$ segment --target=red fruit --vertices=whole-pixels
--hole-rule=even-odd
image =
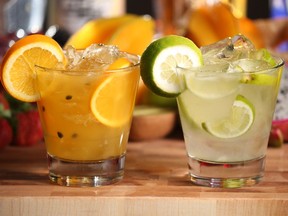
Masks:
[[[284,119],[282,120],[276,120],[272,122],[272,127],[277,128],[279,128],[281,131],[283,135],[284,141],[288,141],[288,119]]]
[[[43,132],[41,126],[38,110],[31,110],[27,112],[18,113],[16,116],[17,122],[16,133],[14,137],[13,143],[18,146],[31,146],[39,143],[43,138]]]
[[[0,149],[2,149],[6,146],[10,144],[12,142],[13,134],[12,129],[10,125],[6,119],[0,118]]]
[[[4,88],[1,82],[0,83],[0,92],[4,91]],[[1,61],[1,56],[0,58],[0,63]]]
[[[13,134],[12,128],[6,118],[12,117],[11,116],[11,114],[9,104],[5,97],[3,93],[4,92],[0,90],[0,149],[1,149],[8,145],[12,142]]]
[[[4,95],[3,91],[0,90],[0,117],[10,117],[11,113],[10,112],[10,107],[8,102]],[[9,113],[8,115],[10,116],[5,116],[7,115],[7,110]]]
[[[284,142],[282,131],[279,128],[272,126],[270,133],[268,144],[268,147],[273,147],[278,148],[282,146]]]

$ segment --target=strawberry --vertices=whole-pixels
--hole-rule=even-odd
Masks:
[[[0,94],[3,95],[4,95],[4,88],[1,82],[0,83]],[[0,62],[1,63],[1,59]],[[1,67],[1,64],[0,65]],[[0,100],[1,100],[1,99],[0,98]]]
[[[280,148],[283,145],[284,141],[282,132],[278,127],[272,126],[270,133],[268,144],[268,147]]]
[[[36,110],[30,110],[30,111],[18,113],[16,115],[17,124],[16,131],[13,141],[14,144],[18,146],[31,146],[39,143],[43,138],[43,134],[41,125],[38,111]]]
[[[12,116],[9,120],[13,128],[14,134],[12,142],[13,145],[18,146],[31,146],[39,143],[43,138],[43,134],[41,126],[39,114],[36,108],[35,104],[31,103],[22,102],[18,100],[7,94],[6,97],[9,101],[12,112]]]
[[[2,118],[0,118],[0,149],[2,149],[8,145],[12,142],[13,134],[12,129],[9,123],[6,119]]]
[[[7,118],[11,117],[11,115],[9,103],[6,98],[3,91],[0,90],[0,117],[4,117]]]
[[[280,120],[275,120],[272,122],[272,126],[275,128],[279,128],[282,132],[284,140],[285,141],[287,142],[288,140],[288,119],[284,119]]]
[[[13,135],[12,129],[7,119],[7,118],[11,117],[11,114],[9,104],[4,95],[2,91],[0,91],[0,149],[4,149],[3,148],[11,143]]]

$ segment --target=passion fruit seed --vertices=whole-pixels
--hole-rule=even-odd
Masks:
[[[60,139],[64,137],[64,136],[61,132],[57,132],[57,134]]]
[[[78,134],[77,133],[73,133],[71,137],[73,138],[77,138],[78,136]]]
[[[71,100],[72,98],[72,96],[71,95],[67,95],[66,98],[66,100]]]

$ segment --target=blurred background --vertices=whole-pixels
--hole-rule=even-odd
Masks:
[[[265,18],[269,18],[270,16],[270,4],[269,0],[246,0],[239,0],[239,2],[246,2],[247,8],[247,16],[252,19]],[[155,17],[155,12],[153,6],[153,2],[155,2],[155,0],[136,0],[138,1],[132,0],[127,0],[127,12],[130,13],[145,14],[149,14]],[[235,1],[229,1],[232,2],[237,2]]]
[[[229,6],[233,16],[237,18],[241,18],[241,24],[233,23],[234,27],[240,25],[249,30],[252,35],[258,35],[251,25],[251,20],[259,21],[265,19],[286,18],[287,14],[287,0],[77,0],[0,0],[0,34],[1,38],[0,57],[5,51],[5,47],[12,41],[22,37],[27,34],[36,33],[46,33],[56,38],[60,44],[64,44],[70,36],[82,27],[88,21],[93,19],[120,16],[127,13],[141,15],[149,14],[156,22],[156,33],[167,34],[181,34],[187,36],[196,41],[200,46],[205,44],[197,41],[197,37],[193,36],[193,23],[197,24],[198,31],[204,31],[207,38],[211,37],[211,32],[202,28],[207,24],[203,20],[207,14],[201,14],[197,17],[192,13],[200,7],[211,8],[205,12],[211,15],[217,24],[216,28],[219,28],[219,33],[224,27],[226,32],[231,33],[238,32],[230,29],[229,23],[233,22],[222,8],[214,10],[211,5],[218,3],[222,3]],[[282,33],[282,41],[284,32],[283,28],[286,24],[277,24],[279,30],[273,28],[273,32]],[[256,23],[262,32],[267,27],[272,27],[267,21],[264,25]],[[263,34],[265,46],[272,46],[265,38],[268,33]],[[280,49],[286,51],[286,47],[284,44]],[[278,45],[278,39],[272,39],[274,44],[274,40]],[[274,33],[271,36],[269,31],[269,37],[274,37]],[[262,46],[261,41],[257,41]],[[207,43],[211,42],[208,38]]]
[[[184,34],[185,29],[174,31],[170,28],[187,28],[189,20],[188,14],[191,14],[193,10],[201,4],[205,4],[205,7],[210,6],[218,2],[224,3],[230,6],[234,16],[238,18],[243,17],[253,20],[264,19],[272,19],[278,17],[287,17],[287,0],[176,0],[97,0],[63,0],[59,1],[55,0],[0,0],[0,35],[8,35],[12,39],[17,33],[16,37],[21,37],[25,34],[45,32],[52,26],[57,26],[57,29],[50,29],[50,34],[57,34],[59,41],[64,43],[70,35],[76,31],[89,20],[104,17],[109,17],[120,16],[126,13],[141,15],[148,14],[158,21],[156,26],[158,30],[167,34],[173,33]],[[194,17],[190,17],[196,21],[200,21]],[[222,23],[218,23],[220,27]],[[217,14],[212,15],[217,17]],[[5,41],[1,43],[6,43],[6,39]]]
[[[141,15],[148,14],[155,18],[156,16],[155,11],[156,11],[155,7],[157,0],[112,0],[108,1],[94,0],[61,0],[60,2],[64,2],[59,5],[67,5],[62,8],[57,8],[59,9],[70,8],[71,11],[77,9],[79,14],[81,12],[83,17],[94,18],[105,15],[105,16],[109,16],[118,15],[122,13],[133,13]],[[17,12],[17,18],[21,18],[22,24],[27,21],[29,17],[28,12],[29,14],[33,10],[34,17],[38,18],[38,22],[42,21],[39,17],[45,13],[45,24],[49,24],[49,22],[56,22],[56,17],[59,10],[56,9],[57,1],[53,0],[1,0],[0,3],[1,12],[0,23],[0,28],[2,32],[5,30],[11,31],[11,29],[5,29],[4,25],[5,17],[9,13],[13,14]],[[272,16],[272,8],[273,0],[239,0],[239,2],[244,2],[247,17],[253,19],[264,18],[268,18]],[[106,9],[110,11],[102,14],[96,9],[91,8],[95,5],[102,10],[99,3],[105,5],[104,7],[112,7],[108,5],[116,5],[117,9],[112,10]],[[273,1],[281,7],[286,11],[286,5],[283,7],[285,0],[277,0]],[[171,0],[166,0],[169,4],[173,4]],[[7,9],[8,7],[15,8],[11,10]],[[227,2],[238,2],[234,0]],[[66,2],[70,2],[68,6]],[[28,7],[32,7],[29,11]],[[89,13],[88,8],[90,8],[90,12]],[[83,7],[79,7],[80,4]],[[6,19],[8,23],[10,21]],[[94,14],[92,13],[94,9]]]

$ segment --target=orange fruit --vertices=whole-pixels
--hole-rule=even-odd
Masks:
[[[84,49],[94,43],[100,43],[113,45],[117,45],[120,50],[135,54],[141,55],[147,46],[152,42],[155,32],[155,22],[153,18],[147,15],[126,14],[118,17],[103,18],[95,19],[88,22],[81,28],[71,36],[65,45],[66,48],[69,44],[70,45],[77,49]]]
[[[119,69],[131,66],[132,65],[132,61],[131,63],[127,58],[122,57],[120,58],[119,58],[116,60],[110,65],[109,64],[108,71],[110,70]]]
[[[127,22],[136,18],[138,16],[131,14],[125,14],[125,15],[117,17],[105,18],[100,18],[92,20],[86,23],[77,31],[72,35],[66,43],[65,46],[66,48],[69,44],[70,45],[77,49],[84,49],[91,45],[91,44],[98,43],[103,43],[105,44],[107,39],[109,39],[119,27],[120,26]]]
[[[138,105],[145,104],[143,103],[144,99],[148,93],[149,89],[148,88],[144,83],[141,77],[140,76],[139,85],[138,83],[138,88],[136,96],[135,105]]]
[[[149,44],[152,42],[155,32],[155,23],[153,19],[149,16],[147,15],[143,15],[145,16],[140,16],[136,18],[124,23],[117,28],[111,36],[105,43],[118,46],[120,50],[130,53],[141,55]]]
[[[217,34],[220,39],[223,39],[228,37],[233,36],[238,33],[237,24],[237,20],[234,16],[232,12],[232,10],[230,6],[219,2],[220,3],[215,3],[211,6],[206,8],[209,15],[209,19],[210,19],[212,24],[212,28],[213,28],[215,33]]]
[[[233,36],[238,33],[237,20],[235,16],[233,15],[232,10],[229,6],[220,2],[216,2],[212,4],[205,3],[193,9],[191,13],[187,27],[187,37],[194,41],[198,47],[208,45],[214,43],[227,37]]]
[[[257,49],[264,48],[265,46],[264,37],[260,30],[251,19],[244,17],[238,19],[238,24],[239,32],[241,33],[251,40],[254,44]]]
[[[187,37],[194,41],[199,47],[214,43],[219,40],[220,40],[220,38],[215,31],[213,27],[213,24],[210,19],[210,14],[207,13],[207,9],[203,7],[200,7],[192,11],[187,28]]]
[[[14,97],[19,100],[29,102],[34,102],[38,100],[40,96],[35,87],[34,81],[36,77],[34,70],[34,66],[37,65],[45,67],[54,67],[59,62],[64,62],[65,57],[59,44],[51,38],[46,36],[37,34],[24,37],[15,43],[7,52],[3,59],[1,67],[1,81],[5,89]]]
[[[91,99],[90,106],[92,112],[96,118],[102,123],[107,126],[112,127],[119,127],[129,122],[131,118],[133,110],[135,99],[136,91],[140,74],[139,69],[136,69],[136,66],[131,66],[131,69],[126,69],[127,71],[112,72],[98,85],[93,94]],[[129,70],[138,70],[132,72]]]

